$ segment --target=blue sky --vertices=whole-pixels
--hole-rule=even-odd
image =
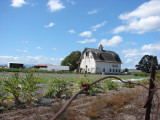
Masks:
[[[63,59],[73,51],[83,51],[85,47],[92,48],[98,48],[98,44],[101,42],[105,50],[111,50],[118,53],[123,63],[121,68],[134,68],[143,55],[156,55],[160,64],[160,0],[90,0],[0,0],[0,39],[1,43],[0,50],[0,64],[6,64],[9,62],[18,62],[26,64],[48,64],[59,65]]]

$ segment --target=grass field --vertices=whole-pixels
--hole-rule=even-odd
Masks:
[[[70,73],[72,74],[67,73],[69,74],[52,73],[35,73],[36,76],[38,76],[38,80],[39,84],[48,84],[50,80],[59,79],[63,79],[69,82],[74,82],[81,79],[89,79],[90,81],[94,81],[103,77],[108,76],[110,75],[91,74],[76,74]],[[132,79],[134,79],[145,78],[149,76],[142,76],[126,75],[113,75],[120,78],[123,80]],[[1,72],[0,75],[0,82],[2,79],[6,79],[6,78],[11,76],[16,72]],[[19,72],[19,74],[22,78],[25,77],[26,73]],[[113,80],[112,78],[111,80]]]

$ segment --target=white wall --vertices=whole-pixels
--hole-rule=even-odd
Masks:
[[[84,54],[84,60],[83,58],[80,65],[81,71],[82,72],[86,72],[84,71],[92,73],[96,73],[96,69],[94,68],[96,68],[95,63],[95,61],[91,53],[89,53],[89,56],[86,56],[86,54]]]
[[[121,68],[121,64],[119,63],[112,63],[100,62],[96,62],[96,66],[97,70],[96,68],[96,73],[101,73],[105,71],[105,73],[118,73],[116,74],[120,73]]]
[[[55,65],[48,65],[47,68],[39,68],[43,70],[54,71],[69,71],[69,66],[65,66]]]

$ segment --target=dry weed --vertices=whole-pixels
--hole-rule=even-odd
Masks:
[[[136,89],[130,89],[119,91],[112,96],[110,97],[98,97],[98,100],[92,104],[88,110],[86,111],[85,115],[88,117],[93,118],[97,118],[102,115],[102,110],[103,112],[105,108],[107,111],[108,116],[114,118],[116,118],[118,116],[117,113],[124,112],[125,112],[125,110],[124,106],[131,104],[133,100],[138,98],[139,97],[141,93],[140,90],[142,90],[138,88]],[[135,105],[139,107],[142,106],[143,101],[137,101],[139,102]],[[133,108],[128,108],[131,109]]]

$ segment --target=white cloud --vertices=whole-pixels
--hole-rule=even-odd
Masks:
[[[83,43],[81,44],[88,43],[96,42],[96,39],[92,38],[94,39],[86,39],[82,41],[76,41],[79,43]]]
[[[59,0],[49,0],[47,4],[47,5],[49,8],[50,12],[54,12],[65,8],[65,7],[61,1]]]
[[[37,46],[36,49],[40,50],[43,49],[39,46]]]
[[[90,31],[85,31],[79,34],[81,37],[91,37],[92,36],[92,32]]]
[[[71,35],[72,34],[76,33],[75,30],[72,29],[68,31]]]
[[[125,49],[127,50],[122,50],[122,55],[123,53],[124,57],[131,58],[136,57],[142,54],[141,53],[138,49]]]
[[[21,53],[27,53],[29,51],[27,50],[21,50],[17,49],[16,52]]]
[[[53,27],[55,24],[56,23],[50,22],[49,24],[44,26],[46,28]]]
[[[12,0],[11,6],[14,7],[21,7],[26,4],[28,4],[23,0]]]
[[[53,48],[51,49],[56,50],[58,48]]]
[[[115,47],[116,46],[122,42],[123,42],[123,41],[122,37],[118,36],[113,36],[115,37],[111,37],[113,38],[109,40],[105,39],[102,39],[101,42],[102,45],[105,46]],[[99,42],[99,44],[100,44],[100,43]]]
[[[92,31],[95,31],[99,28],[105,25],[106,23],[106,21],[103,22],[92,27],[91,26]]]
[[[10,62],[22,63],[27,64],[48,64],[59,65],[63,59],[61,58],[49,58],[42,56],[30,56],[22,57],[8,56],[0,56],[0,64],[6,64]]]
[[[30,42],[28,41],[22,41],[22,43],[27,44]]]
[[[88,12],[89,16],[90,14],[94,14],[98,12],[98,11],[99,10],[95,9]]]
[[[77,3],[73,0],[67,0],[67,2],[72,3],[70,4],[75,5]]]
[[[137,49],[126,49],[121,51],[122,55],[128,60],[123,60],[125,61],[124,64],[125,62],[124,66],[130,66],[130,68],[135,68],[135,65],[138,64],[138,63],[143,56],[146,55],[150,55],[157,56],[159,63],[160,61],[160,41],[155,43],[143,45],[141,48]]]
[[[142,57],[140,56],[146,55],[150,55],[159,56],[160,52],[160,42],[155,43],[146,45],[144,45],[139,49],[128,49],[122,50],[122,55],[123,53],[124,57],[129,58]]]
[[[135,42],[129,42],[130,45],[137,45],[137,43]]]
[[[22,51],[25,52],[25,53],[29,51],[27,50]]]
[[[128,59],[123,63],[132,63],[133,61],[133,59]]]
[[[142,46],[141,50],[144,51],[152,53],[160,53],[160,40],[159,42],[151,44],[145,45]]]
[[[128,32],[136,33],[138,34],[142,34],[151,31],[159,31],[160,29],[160,0],[152,0],[148,2],[146,2],[141,5],[136,9],[133,11],[129,13],[125,13],[120,15],[119,18],[120,19],[126,24],[116,27],[113,31],[113,33]]]

